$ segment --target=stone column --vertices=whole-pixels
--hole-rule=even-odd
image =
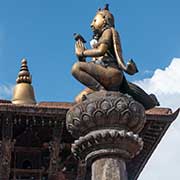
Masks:
[[[0,178],[4,180],[8,180],[9,178],[10,172],[10,168],[11,156],[12,144],[10,139],[2,139],[4,140],[0,141]]]
[[[12,141],[12,128],[13,130],[12,117],[9,115],[2,115],[2,140],[0,142],[0,179],[7,180],[9,180],[10,173],[11,159],[11,154],[13,150],[15,141]]]
[[[92,165],[92,179],[100,179],[107,180],[111,178],[111,180],[115,180],[120,179],[127,180],[126,166],[124,160],[121,159],[116,157],[107,157],[105,158],[97,159]]]
[[[134,157],[141,151],[143,147],[143,143],[142,139],[137,135],[142,129],[145,123],[145,111],[142,105],[129,96],[119,92],[115,92],[99,91],[101,92],[96,92],[87,96],[87,99],[80,103],[75,105],[68,111],[66,120],[67,128],[75,138],[77,138],[72,147],[72,151],[80,160],[86,160],[87,168],[91,169],[91,180],[128,180],[127,176],[126,167],[125,161],[130,159]]]
[[[48,173],[48,179],[51,180],[58,180],[62,179],[63,180],[63,173],[62,176],[60,171],[59,173],[59,168],[60,158],[59,154],[61,149],[61,138],[63,126],[62,123],[60,127],[54,127],[53,129],[53,133],[52,138],[53,138],[49,145],[50,155],[50,159]]]

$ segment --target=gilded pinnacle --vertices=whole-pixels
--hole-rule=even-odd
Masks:
[[[27,83],[31,84],[32,81],[31,76],[29,72],[27,64],[27,60],[26,59],[22,59],[21,64],[21,68],[17,78],[16,81],[18,84],[21,83]]]
[[[17,83],[15,87],[14,88],[12,100],[13,105],[14,104],[36,104],[36,102],[33,87],[31,84],[32,81],[30,73],[28,69],[27,62],[27,60],[26,59],[22,59],[21,64],[20,73],[19,71],[18,76],[16,80]]]

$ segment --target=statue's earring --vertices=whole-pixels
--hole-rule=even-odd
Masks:
[[[106,25],[106,21],[104,17],[103,22],[104,27]]]

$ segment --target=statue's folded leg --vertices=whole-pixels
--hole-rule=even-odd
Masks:
[[[94,71],[96,71],[96,68],[92,66],[92,64],[85,62],[77,62],[73,65],[72,70],[72,74],[76,79],[89,88],[95,91],[97,91],[101,89],[105,89],[104,88],[96,78],[95,74],[94,76]]]
[[[123,78],[122,72],[121,72],[117,69],[111,67],[107,67],[107,68],[95,63],[91,62],[90,63],[84,62],[78,62],[73,65],[72,72],[73,76],[83,84],[87,86],[89,88],[95,91],[98,91],[103,89],[110,90],[118,90],[120,85],[122,81],[122,76]]]

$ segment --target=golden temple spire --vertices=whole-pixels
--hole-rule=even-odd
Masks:
[[[21,67],[20,71],[16,80],[17,83],[27,83],[31,84],[32,80],[31,81],[31,76],[29,72],[27,64],[27,60],[25,58],[23,59],[22,59],[21,63]]]
[[[20,71],[16,80],[17,83],[14,89],[12,101],[13,104],[36,104],[35,95],[34,97],[34,92],[33,88],[31,84],[32,80],[32,78],[28,69],[27,62],[27,60],[26,59],[22,59],[21,63],[21,67]]]

